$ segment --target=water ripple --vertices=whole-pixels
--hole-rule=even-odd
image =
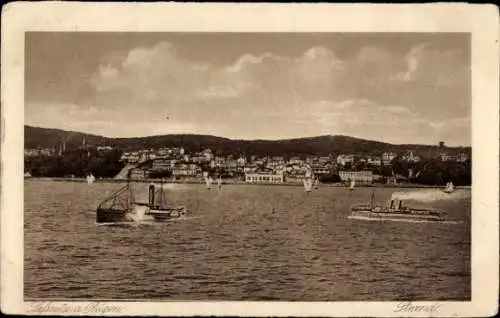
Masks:
[[[369,222],[348,219],[349,205],[370,200],[371,189],[359,189],[354,196],[347,196],[345,189],[321,188],[306,195],[300,187],[225,186],[222,192],[205,190],[201,185],[187,185],[169,191],[169,202],[187,206],[196,215],[183,221],[133,226],[97,226],[93,212],[97,204],[116,188],[115,184],[97,183],[91,186],[81,183],[26,181],[25,186],[25,296],[32,298],[158,299],[181,300],[300,300],[313,301],[366,300],[465,300],[470,299],[470,202],[454,202],[447,210],[452,219],[463,223],[438,225],[429,223]],[[143,184],[133,184],[139,198],[147,196],[147,187]],[[379,189],[380,201],[390,198],[391,189]]]

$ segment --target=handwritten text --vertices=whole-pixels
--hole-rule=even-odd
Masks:
[[[30,303],[28,308],[27,313],[41,314],[45,313],[78,314],[96,314],[100,315],[112,313],[123,313],[124,305],[111,305],[99,302],[94,302],[83,304],[76,303],[58,302],[37,302],[35,303]]]

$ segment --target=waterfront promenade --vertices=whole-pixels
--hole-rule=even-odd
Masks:
[[[360,183],[355,186],[358,187],[392,188],[441,188],[444,186],[432,185],[427,185],[408,183],[386,184],[379,183],[365,184]],[[285,186],[303,186],[303,184],[295,182],[271,183],[249,183],[242,180],[228,179],[223,179],[223,185],[238,185]],[[25,180],[42,181],[73,182],[87,182],[85,178],[66,178],[32,177],[25,177]],[[170,179],[163,182],[166,184],[205,184],[205,181],[201,179],[192,179],[174,180]],[[94,183],[126,183],[127,179],[102,178],[94,180]],[[160,182],[162,179],[131,179],[130,182],[139,183],[151,183]],[[343,183],[320,183],[320,187],[347,187],[347,184]],[[470,186],[456,186],[457,189],[470,189]],[[213,183],[212,186],[216,187],[217,183]]]

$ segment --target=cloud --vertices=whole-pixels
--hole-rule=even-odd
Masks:
[[[407,69],[396,76],[397,79],[404,82],[428,81],[434,85],[444,87],[463,87],[468,85],[468,64],[464,59],[463,53],[455,49],[441,49],[435,45],[428,43],[422,43],[411,48],[405,58],[407,65]]]
[[[207,87],[209,66],[201,63],[194,63],[181,57],[174,46],[168,43],[161,42],[154,46],[147,48],[135,48],[123,56],[114,56],[113,65],[106,61],[99,68],[90,81],[97,93],[97,101],[126,104],[126,101],[136,100],[139,104],[142,98],[148,100],[182,102],[189,100],[191,95]],[[125,100],[119,98],[125,96]]]
[[[235,63],[227,67],[226,70],[231,73],[236,73],[241,71],[248,65],[256,64],[260,64],[264,62],[265,59],[270,59],[279,60],[280,58],[270,53],[264,53],[264,54],[257,56],[250,54],[245,54],[240,57]]]
[[[398,74],[398,78],[403,81],[406,82],[410,81],[412,79],[412,75],[417,69],[419,65],[420,60],[420,56],[426,47],[430,46],[429,45],[428,43],[424,43],[417,46],[413,47],[407,55],[406,57],[407,67],[407,71],[402,73]]]
[[[434,43],[418,43],[408,49],[396,51],[391,46],[371,45],[361,46],[351,54],[347,55],[325,44],[305,47],[295,55],[283,55],[274,50],[243,52],[231,59],[212,61],[208,58],[203,61],[189,59],[175,44],[160,42],[151,46],[137,47],[127,51],[106,53],[88,81],[91,90],[87,99],[53,106],[46,104],[40,112],[40,120],[30,115],[26,116],[31,123],[44,122],[49,126],[69,128],[98,133],[129,136],[163,132],[196,132],[244,138],[275,138],[277,133],[284,137],[323,134],[343,134],[390,140],[409,138],[413,140],[441,138],[439,134],[453,134],[448,118],[470,118],[470,102],[468,95],[468,65],[461,51],[441,48]],[[466,133],[471,127],[457,121],[454,130]],[[58,114],[66,110],[70,115]],[[38,106],[27,105],[28,110]]]

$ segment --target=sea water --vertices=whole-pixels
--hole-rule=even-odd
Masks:
[[[172,222],[142,224],[124,227],[100,226],[95,225],[95,210],[98,204],[115,190],[119,184],[97,182],[93,184],[66,182],[27,180],[25,184],[24,241],[24,299],[79,299],[231,300],[337,301],[380,300],[470,300],[470,197],[449,201],[441,200],[429,203],[434,207],[446,210],[448,219],[461,223],[449,224],[393,222],[372,222],[349,219],[351,205],[370,202],[372,188],[347,189],[323,186],[306,194],[302,186],[225,185],[224,191],[207,190],[204,185],[183,185],[166,191],[169,204],[176,206],[183,205],[191,211],[189,218]],[[147,183],[133,184],[136,200],[147,202]],[[385,203],[393,192],[409,189],[376,189],[376,203]]]

